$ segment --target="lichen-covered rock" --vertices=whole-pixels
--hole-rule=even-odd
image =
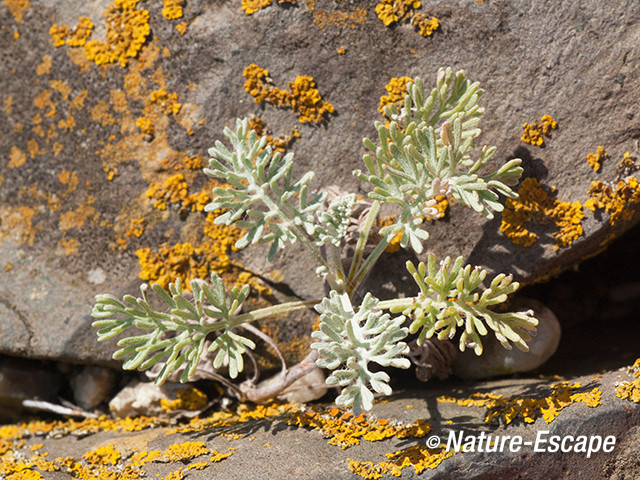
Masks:
[[[532,309],[535,317],[539,322],[536,333],[527,344],[529,351],[525,352],[515,348],[507,351],[490,333],[483,341],[483,354],[479,357],[470,349],[458,353],[452,365],[454,375],[467,379],[478,379],[531,371],[543,365],[557,350],[561,337],[561,326],[555,314],[548,308],[539,302],[529,299],[522,298],[512,304],[511,308],[517,311]]]
[[[233,251],[238,230],[213,224],[216,213],[203,213],[213,185],[201,172],[209,149],[236,117],[260,117],[253,122],[271,136],[274,146],[296,152],[296,174],[315,169],[318,188],[335,183],[348,190],[358,189],[351,170],[361,167],[362,137],[374,137],[381,99],[399,93],[387,87],[393,78],[421,76],[429,86],[441,65],[464,70],[485,89],[482,143],[498,146],[497,161],[521,157],[525,170],[522,185],[531,202],[510,204],[504,214],[489,222],[453,204],[444,218],[431,226],[428,249],[440,255],[465,255],[468,261],[530,281],[556,273],[597,252],[636,221],[634,209],[639,197],[637,180],[622,181],[636,170],[638,123],[640,14],[632,2],[567,4],[560,10],[547,1],[497,3],[456,1],[411,4],[399,10],[370,1],[353,4],[309,0],[258,7],[235,1],[174,3],[108,0],[98,2],[2,1],[0,15],[3,52],[0,115],[0,353],[79,362],[110,363],[114,342],[96,345],[89,314],[95,293],[136,293],[140,281],[161,282],[205,276],[212,270],[222,274],[229,285],[248,282],[256,288],[256,303],[274,300],[268,295],[311,298],[322,294],[322,287],[299,250],[285,251],[270,265],[263,258],[264,250]],[[286,355],[299,358],[315,315],[281,319],[262,327],[287,345]],[[383,288],[394,294],[404,273],[401,265],[384,271]],[[602,145],[604,153],[595,172],[586,155],[597,153]]]

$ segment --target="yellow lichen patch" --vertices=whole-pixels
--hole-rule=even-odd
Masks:
[[[428,19],[426,15],[421,13],[418,13],[413,16],[411,23],[417,29],[420,34],[425,37],[432,35],[439,27],[439,20],[435,17]]]
[[[19,167],[26,162],[26,154],[17,147],[13,145],[10,150],[8,168],[11,169]]]
[[[90,33],[90,20],[82,18],[74,31],[78,33],[70,38],[74,46],[84,45],[84,51],[87,59],[94,62],[98,65],[114,63],[118,63],[123,67],[127,65],[130,59],[136,56],[145,42],[150,32],[148,11],[135,9],[139,0],[114,0],[104,13],[106,28],[106,43],[95,40],[86,41]],[[54,25],[50,30],[55,46],[61,46],[63,41],[67,44],[68,27]]]
[[[164,0],[162,13],[165,18],[170,20],[175,19],[181,18],[183,15],[183,9],[184,0]]]
[[[71,88],[70,88],[65,81],[59,80],[51,80],[49,83],[52,88],[53,89],[59,92],[65,102],[68,99],[71,92]]]
[[[203,211],[205,206],[211,199],[208,193],[204,191],[194,194],[189,194],[189,187],[185,179],[184,175],[180,173],[167,178],[162,185],[156,183],[152,183],[147,191],[146,196],[154,200],[154,207],[160,210],[166,210],[168,204],[179,204],[184,211]]]
[[[540,122],[536,121],[531,124],[525,122],[523,127],[524,131],[521,140],[526,143],[534,145],[542,146],[544,143],[543,135],[549,137],[551,136],[551,130],[557,128],[557,122],[549,115],[544,115]]]
[[[182,105],[177,102],[177,94],[176,92],[169,94],[162,89],[158,89],[150,94],[150,102],[159,105],[161,109],[165,115],[175,114],[174,115],[178,114],[180,110]]]
[[[52,57],[49,55],[44,55],[42,60],[40,64],[38,64],[36,68],[36,72],[38,76],[49,74],[51,69],[52,63]]]
[[[625,152],[622,159],[616,164],[616,171],[619,178],[627,177],[632,173],[638,170],[638,166],[635,158],[631,156],[629,152]]]
[[[85,17],[79,17],[78,22],[75,28],[66,35],[66,44],[71,47],[80,47],[85,45],[87,41],[91,34],[92,30],[94,26],[92,22],[89,18]],[[54,44],[55,46],[59,46],[58,44]]]
[[[59,240],[58,245],[65,250],[65,255],[69,255],[76,254],[79,250],[79,241],[76,239],[64,239],[64,238]]]
[[[192,279],[201,278],[206,278],[213,272],[220,274],[227,272],[232,266],[227,252],[235,241],[233,236],[234,232],[230,230],[231,236],[220,235],[224,238],[212,244],[204,243],[195,248],[189,243],[179,243],[172,246],[164,245],[159,248],[157,253],[153,252],[148,248],[139,249],[135,252],[139,259],[141,271],[140,278],[147,281],[158,283],[164,287],[180,278],[186,290],[190,289],[189,283]],[[236,228],[232,227],[223,226],[227,228]]]
[[[589,164],[592,168],[596,172],[600,170],[602,160],[608,156],[604,150],[603,146],[598,146],[595,154],[587,154],[587,160]]]
[[[161,407],[164,411],[169,412],[176,410],[198,410],[202,408],[206,405],[208,400],[206,395],[194,387],[190,387],[176,392],[176,400],[162,399],[161,402]]]
[[[271,0],[242,0],[242,8],[247,15],[250,15],[266,7],[271,5]],[[285,3],[293,5],[296,5],[296,0],[278,0],[279,4]]]
[[[271,5],[271,0],[242,0],[241,6],[244,11],[248,16],[266,7]]]
[[[99,447],[95,450],[86,453],[81,457],[89,463],[99,465],[103,465],[107,464],[112,465],[116,465],[121,458],[120,452],[114,448],[114,446],[109,444],[109,445]]]
[[[333,105],[323,100],[312,76],[298,76],[294,81],[289,83],[289,91],[280,89],[272,85],[271,80],[268,75],[268,71],[253,64],[245,68],[244,73],[246,80],[244,86],[246,91],[253,96],[256,103],[266,102],[282,108],[291,108],[297,116],[301,123],[311,122],[318,123],[324,122],[329,114],[334,112]]]
[[[623,381],[617,384],[616,385],[616,396],[622,399],[628,400],[636,403],[640,403],[640,357],[634,363],[627,371],[627,373],[633,373],[634,377],[635,377],[633,381]]]
[[[34,225],[33,218],[36,212],[33,208],[24,205],[15,207],[11,206],[0,208],[0,218],[2,218],[2,222],[0,222],[0,239],[12,235],[17,242],[33,245],[36,233],[39,228]]]
[[[596,387],[588,391],[579,391],[581,384],[577,382],[573,384],[564,382],[552,385],[552,392],[545,398],[521,397],[503,397],[502,395],[477,393],[468,398],[460,399],[444,396],[438,398],[439,402],[454,403],[464,406],[473,406],[482,407],[488,410],[484,423],[494,423],[502,419],[507,425],[518,418],[527,423],[533,423],[541,414],[546,423],[551,423],[558,415],[562,409],[577,402],[585,403],[589,407],[593,408],[601,404],[600,400],[602,392]]]
[[[343,449],[359,444],[361,439],[368,441],[378,441],[390,438],[420,438],[426,435],[430,429],[429,424],[422,420],[406,426],[398,426],[384,419],[369,421],[363,414],[356,417],[351,413],[343,411],[337,408],[332,408],[327,411],[316,411],[312,410],[301,412],[293,412],[288,415],[288,423],[301,427],[310,427],[321,431],[325,437],[330,437],[329,444],[339,446]]]
[[[56,107],[55,103],[51,100],[52,90],[46,89],[37,94],[34,98],[33,101],[34,106],[41,110],[50,109],[44,116],[50,117],[54,116],[56,112]]]
[[[393,23],[402,21],[408,19],[414,14],[414,10],[420,8],[422,2],[415,0],[383,0],[374,8],[379,19],[383,22],[386,27]]]
[[[348,466],[356,474],[366,479],[376,479],[381,478],[387,473],[397,477],[401,476],[402,469],[408,467],[413,467],[416,474],[419,474],[426,469],[433,469],[440,465],[440,463],[454,454],[454,451],[446,451],[444,447],[433,449],[419,445],[384,455],[393,461],[384,461],[377,464],[369,461],[365,462],[349,459]]]
[[[571,245],[583,232],[581,224],[584,214],[581,204],[577,201],[572,203],[562,202],[550,196],[542,187],[537,179],[531,177],[524,180],[518,192],[518,199],[507,199],[502,215],[502,221],[500,230],[516,244],[526,246],[530,246],[537,241],[537,235],[526,228],[529,223],[544,225],[552,222],[560,229],[552,233],[555,244],[555,249]]]
[[[18,23],[22,22],[24,14],[30,9],[31,5],[30,0],[3,0],[3,4],[9,11],[14,18],[14,20]]]
[[[382,113],[384,113],[383,108],[389,104],[394,103],[399,106],[403,105],[405,97],[407,93],[407,84],[413,81],[413,79],[404,75],[403,77],[393,77],[385,87],[388,95],[381,96],[378,110]]]
[[[271,146],[273,150],[282,153],[284,153],[286,149],[295,139],[300,137],[299,131],[295,128],[293,128],[290,135],[288,136],[281,135],[280,137],[275,137],[271,136],[269,131],[265,129],[265,123],[263,119],[256,117],[254,117],[249,120],[249,128],[256,131],[258,137],[267,136],[267,144]]]
[[[363,25],[366,21],[367,14],[365,8],[355,8],[357,9],[352,13],[340,11],[329,12],[322,10],[316,10],[313,14],[313,23],[324,31],[327,26],[334,26],[342,28],[347,28],[355,29],[357,25]],[[338,54],[344,54],[346,48],[342,47],[338,50]]]
[[[176,30],[182,35],[183,35],[187,32],[189,24],[186,22],[181,22],[175,26]]]
[[[593,211],[600,210],[604,210],[610,214],[609,221],[609,225],[615,225],[622,221],[629,221],[633,216],[634,210],[629,207],[640,202],[640,190],[637,178],[632,177],[625,181],[619,181],[614,189],[600,181],[593,181],[588,191],[590,198],[585,201],[584,206]]]
[[[152,136],[153,136],[154,132],[154,127],[153,123],[150,118],[145,117],[141,117],[136,120],[136,125],[140,130],[140,131],[147,135]]]
[[[87,220],[91,219],[96,220],[99,215],[93,206],[95,202],[95,197],[89,194],[86,200],[81,205],[74,209],[61,214],[59,220],[59,228],[62,232],[74,228],[81,229]]]

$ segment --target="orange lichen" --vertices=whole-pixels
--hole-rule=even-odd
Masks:
[[[409,18],[414,14],[414,10],[420,8],[422,2],[415,0],[383,0],[374,8],[379,19],[383,22],[386,27],[393,23],[402,21]]]
[[[635,364],[627,369],[627,373],[633,373],[634,379],[633,381],[623,381],[616,384],[616,396],[622,399],[628,400],[636,403],[640,403],[640,357],[633,363]]]
[[[405,76],[402,77],[393,77],[385,87],[388,95],[381,96],[378,110],[382,113],[384,113],[383,108],[389,104],[394,103],[399,106],[403,105],[405,96],[408,93],[407,88],[407,84],[414,81],[412,78]]]
[[[10,150],[9,157],[9,162],[7,167],[11,169],[19,167],[23,165],[26,161],[26,154],[17,147],[13,145]]]
[[[625,152],[622,159],[616,164],[616,171],[619,178],[627,177],[632,173],[638,170],[635,158],[631,156],[629,152]]]
[[[61,214],[59,220],[59,228],[62,232],[74,228],[81,229],[86,221],[91,218],[96,219],[99,215],[93,206],[95,202],[95,197],[91,195],[88,195],[85,201],[75,209],[66,212]]]
[[[184,0],[164,0],[162,14],[167,19],[177,19],[183,17],[183,12],[182,7],[183,9]]]
[[[349,412],[345,412],[337,408],[332,408],[327,411],[316,411],[312,410],[301,412],[293,412],[289,414],[287,423],[301,427],[310,427],[321,431],[325,437],[330,437],[329,444],[339,446],[343,449],[359,444],[361,439],[368,441],[379,441],[390,438],[423,438],[430,430],[430,426],[426,421],[420,420],[409,425],[403,426],[395,425],[383,419],[371,422],[363,415],[355,416]]]
[[[136,6],[139,0],[115,0],[109,6],[104,14],[106,26],[106,42],[91,40],[85,43],[84,50],[88,59],[99,65],[113,63],[118,63],[124,67],[128,64],[130,58],[136,57],[146,40],[150,32],[149,21],[149,14],[147,10],[137,10]]]
[[[85,17],[79,17],[78,22],[76,26],[72,31],[68,33],[66,40],[66,44],[71,47],[79,47],[84,46],[91,33],[94,26],[92,22],[89,18]]]
[[[259,137],[263,136],[267,136],[267,144],[271,146],[273,150],[282,153],[284,153],[286,149],[295,139],[300,137],[300,134],[297,128],[293,128],[290,135],[288,136],[281,135],[280,137],[275,137],[271,136],[269,131],[265,127],[265,123],[263,119],[256,117],[254,117],[249,120],[249,128],[256,131]]]
[[[600,400],[602,392],[596,387],[588,391],[580,391],[582,385],[578,382],[571,384],[563,382],[551,386],[552,390],[549,396],[543,398],[523,397],[505,397],[492,393],[484,394],[478,393],[464,399],[457,399],[453,397],[443,396],[439,397],[438,401],[448,403],[457,403],[463,406],[471,406],[482,407],[488,410],[484,421],[488,424],[498,422],[501,418],[507,425],[518,418],[527,423],[533,423],[541,414],[546,423],[551,423],[558,415],[561,410],[577,402],[581,402],[592,408],[602,404]]]
[[[413,17],[411,21],[412,25],[417,29],[420,34],[425,37],[432,35],[439,27],[439,20],[435,17],[428,19],[426,15],[421,13],[416,13]]]
[[[596,154],[587,154],[587,161],[594,171],[599,171],[601,167],[601,161],[608,156],[604,150],[603,146],[598,146]]]
[[[247,15],[250,15],[270,5],[271,5],[271,0],[242,0],[242,8]]]
[[[178,24],[175,27],[181,35],[183,35],[187,32],[189,25],[187,22],[182,22]]]
[[[146,193],[146,197],[154,199],[154,207],[160,210],[166,210],[168,204],[179,204],[182,211],[203,211],[206,204],[210,202],[211,198],[207,192],[203,191],[193,194],[189,194],[189,187],[185,179],[184,175],[180,173],[167,178],[162,185],[156,183],[152,183]]]
[[[294,81],[289,83],[289,91],[280,89],[272,85],[267,70],[252,64],[245,68],[244,73],[246,80],[244,86],[246,91],[253,96],[256,103],[267,102],[281,108],[291,108],[297,116],[301,123],[311,122],[322,123],[330,113],[334,112],[333,105],[323,100],[312,77],[308,76],[298,76]]]
[[[323,10],[316,10],[313,14],[313,23],[324,31],[327,26],[336,26],[342,28],[347,28],[355,29],[357,25],[363,25],[366,21],[367,14],[365,8],[356,8],[356,10],[350,13],[341,11],[328,12]],[[345,50],[343,46],[341,50]],[[338,53],[341,54],[339,48]]]
[[[544,115],[540,122],[536,121],[531,124],[525,122],[523,127],[524,131],[521,140],[526,143],[534,145],[542,146],[544,143],[543,135],[549,137],[551,136],[551,130],[557,128],[557,122],[549,115]]]
[[[365,462],[349,459],[348,464],[350,469],[356,474],[366,479],[376,479],[381,478],[388,473],[394,476],[399,477],[403,468],[412,467],[417,475],[427,469],[433,469],[440,465],[440,463],[454,454],[454,452],[445,450],[444,446],[433,449],[421,445],[417,445],[408,448],[384,455],[392,461],[385,461],[375,464],[369,461]]]
[[[604,210],[610,214],[609,220],[609,224],[614,225],[622,221],[630,221],[635,211],[629,207],[640,202],[640,186],[637,178],[632,177],[624,181],[619,181],[616,185],[614,189],[600,181],[593,181],[588,191],[590,198],[585,201],[584,206],[593,211],[600,210]]]
[[[177,102],[177,94],[176,92],[169,94],[162,89],[154,90],[150,95],[150,102],[159,105],[164,114],[167,115],[174,114],[174,115],[178,114],[180,110],[182,105]]]
[[[96,450],[85,453],[82,457],[84,459],[89,463],[100,465],[108,464],[112,465],[116,465],[121,458],[120,452],[115,449],[113,445],[109,444],[110,445],[102,446],[98,447]]]
[[[161,399],[161,408],[166,412],[170,412],[176,410],[198,410],[204,407],[207,403],[208,399],[206,395],[194,387],[190,387],[176,392],[176,400]]]
[[[250,15],[266,7],[271,5],[271,0],[242,0],[242,8],[247,15]],[[287,3],[292,5],[296,5],[296,0],[278,0],[278,4]]]
[[[143,133],[150,136],[153,136],[154,132],[154,125],[152,121],[152,120],[147,117],[141,117],[136,120],[136,125],[141,131]]]
[[[560,229],[552,233],[555,244],[554,249],[571,245],[583,232],[581,222],[584,216],[581,204],[577,201],[572,203],[562,202],[550,196],[542,187],[537,179],[531,177],[524,180],[518,192],[518,198],[506,200],[500,230],[516,244],[526,246],[530,246],[537,241],[537,235],[527,228],[528,223],[543,225],[553,222]]]
[[[51,69],[52,63],[52,57],[49,55],[44,55],[41,63],[37,65],[36,70],[37,75],[40,76],[42,75],[49,74]]]
[[[31,6],[31,2],[28,0],[3,0],[3,5],[8,8],[9,11],[14,18],[14,20],[18,23],[22,22],[24,14],[29,10]]]

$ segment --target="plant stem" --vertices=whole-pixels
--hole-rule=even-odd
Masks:
[[[322,300],[309,300],[305,301],[289,302],[272,306],[259,309],[233,317],[231,320],[230,325],[232,327],[245,323],[261,319],[270,316],[309,308],[319,304]]]
[[[361,264],[368,239],[373,226],[380,210],[381,202],[376,199],[372,204],[365,220],[356,245],[354,254],[347,278],[347,291],[351,297],[351,294],[356,290],[357,286],[353,281]]]

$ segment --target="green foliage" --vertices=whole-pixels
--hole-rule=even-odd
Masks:
[[[451,339],[455,336],[457,327],[463,328],[458,347],[463,351],[468,347],[473,348],[477,355],[481,355],[483,348],[480,338],[488,333],[486,325],[493,331],[496,337],[506,349],[511,349],[510,341],[523,351],[529,351],[526,342],[531,339],[529,332],[534,330],[538,323],[531,312],[517,313],[503,313],[495,312],[490,308],[506,301],[508,295],[517,290],[519,284],[512,281],[512,277],[500,274],[495,277],[488,288],[481,291],[480,287],[486,276],[486,271],[479,267],[465,266],[463,257],[458,257],[452,265],[450,256],[439,263],[434,255],[429,255],[428,264],[420,263],[417,269],[411,262],[407,262],[407,268],[420,289],[420,293],[410,305],[390,309],[394,312],[401,312],[414,318],[410,326],[411,334],[420,331],[418,341],[420,343],[436,334],[439,340]]]
[[[319,366],[334,371],[327,380],[328,385],[341,385],[342,391],[335,404],[352,406],[355,414],[372,409],[373,391],[387,395],[391,395],[391,388],[388,384],[390,378],[386,372],[372,372],[369,368],[369,363],[375,363],[384,367],[409,368],[410,364],[409,360],[400,356],[409,352],[407,344],[400,341],[408,335],[408,329],[403,327],[404,316],[391,318],[389,314],[383,314],[376,306],[379,300],[367,293],[358,311],[355,312],[347,294],[342,294],[332,291],[329,298],[325,298],[315,309],[322,315],[319,330],[312,333],[312,337],[319,340],[310,347],[320,352]]]
[[[419,227],[425,218],[432,218],[436,212],[431,208],[430,200],[439,195],[447,194],[488,218],[493,218],[492,211],[502,211],[497,192],[511,198],[517,195],[508,187],[515,185],[522,172],[519,159],[513,159],[495,172],[481,176],[477,173],[495,154],[495,147],[483,147],[477,160],[472,160],[473,139],[481,133],[477,126],[484,109],[477,104],[481,91],[478,83],[469,83],[463,71],[453,75],[451,69],[441,69],[438,73],[437,87],[426,97],[423,84],[419,78],[408,84],[408,94],[401,110],[394,104],[385,107],[385,113],[391,120],[388,126],[376,121],[379,139],[377,144],[365,137],[364,144],[369,153],[364,156],[366,174],[358,170],[353,173],[361,180],[374,185],[369,197],[375,200],[399,205],[402,210],[395,223],[382,230],[380,234],[392,237],[402,231],[401,247],[409,245],[419,254],[422,250],[422,242],[428,238],[427,232]]]
[[[157,385],[163,383],[169,375],[185,365],[181,378],[183,382],[192,377],[203,352],[208,334],[215,333],[216,338],[207,349],[211,352],[218,350],[214,362],[214,367],[219,368],[228,360],[229,374],[234,379],[243,368],[243,354],[247,348],[256,348],[252,341],[233,332],[232,328],[238,324],[234,315],[249,294],[249,287],[245,285],[242,289],[234,287],[229,294],[228,298],[221,278],[214,273],[211,278],[212,285],[196,280],[192,280],[193,300],[189,300],[184,296],[180,279],[170,285],[167,293],[159,284],[153,284],[151,288],[169,309],[169,313],[163,313],[153,308],[149,302],[147,295],[148,286],[144,283],[141,287],[142,298],[124,295],[124,304],[112,295],[98,295],[91,315],[97,319],[91,326],[98,328],[98,340],[102,341],[120,334],[132,326],[147,333],[124,338],[118,341],[119,350],[112,355],[116,359],[125,359],[123,369],[147,370],[160,361],[165,363],[156,380]]]
[[[325,195],[309,196],[308,183],[314,176],[313,172],[308,172],[297,181],[292,182],[293,153],[283,156],[266,145],[267,137],[258,138],[255,131],[249,128],[248,119],[236,121],[236,131],[226,128],[224,132],[233,147],[233,151],[228,150],[219,140],[209,153],[212,157],[209,162],[209,168],[203,169],[207,175],[223,179],[231,186],[226,188],[218,187],[213,189],[214,201],[205,207],[205,211],[229,210],[216,218],[215,224],[230,224],[235,222],[237,226],[248,229],[247,233],[236,243],[236,248],[244,248],[250,243],[273,242],[268,255],[269,260],[273,259],[278,249],[284,248],[287,240],[293,243],[302,235],[301,228],[308,234],[312,234],[315,228],[315,218],[313,213],[321,207]],[[297,206],[292,200],[298,198]]]
[[[409,360],[401,356],[409,352],[403,339],[410,333],[417,333],[420,343],[436,334],[439,339],[452,339],[461,327],[459,349],[473,348],[479,356],[482,352],[481,337],[491,330],[506,349],[511,342],[524,351],[537,322],[531,312],[507,313],[493,310],[518,288],[518,283],[503,274],[496,276],[486,290],[481,289],[487,271],[466,265],[461,257],[453,262],[448,258],[438,264],[434,255],[416,268],[410,261],[406,266],[421,290],[416,297],[380,301],[367,292],[361,305],[354,309],[351,299],[394,235],[402,233],[401,245],[420,253],[429,234],[422,228],[423,220],[438,217],[434,198],[445,194],[488,218],[503,208],[498,194],[511,198],[517,195],[511,189],[522,173],[519,159],[512,159],[491,173],[479,173],[495,155],[495,147],[483,147],[475,157],[472,140],[480,134],[478,126],[483,109],[477,104],[482,91],[477,83],[470,83],[462,72],[440,69],[436,87],[427,96],[420,78],[409,84],[403,107],[391,104],[384,109],[390,124],[376,123],[379,143],[364,138],[366,172],[354,171],[355,176],[374,187],[369,193],[372,203],[365,217],[354,220],[355,193],[338,197],[325,207],[325,194],[313,195],[308,184],[314,175],[310,171],[297,180],[292,180],[293,154],[273,153],[265,137],[259,138],[246,119],[236,121],[235,130],[227,128],[224,132],[231,144],[230,150],[220,141],[209,151],[211,158],[205,174],[225,180],[230,186],[213,189],[214,200],[204,210],[227,210],[214,221],[219,224],[234,224],[248,230],[235,246],[241,249],[251,243],[270,243],[269,261],[288,243],[300,242],[315,262],[316,270],[329,285],[329,298],[289,303],[237,314],[250,289],[234,287],[227,295],[221,278],[213,273],[210,284],[192,280],[193,300],[185,298],[179,280],[166,291],[158,285],[151,286],[165,306],[165,311],[153,309],[147,298],[147,285],[141,286],[142,298],[125,295],[124,303],[110,295],[98,295],[93,312],[99,340],[109,339],[133,328],[142,333],[120,339],[114,358],[125,359],[124,368],[144,370],[159,362],[165,363],[155,382],[162,383],[169,375],[184,366],[181,382],[192,377],[205,348],[216,353],[212,364],[216,370],[228,363],[229,376],[234,379],[243,369],[243,354],[256,345],[233,329],[258,319],[315,305],[321,317],[319,330],[311,335],[317,340],[310,347],[318,352],[317,366],[333,370],[326,383],[343,388],[335,401],[358,412],[372,408],[374,393],[391,394],[388,374],[371,366],[408,368]],[[390,204],[401,210],[394,223],[379,230],[382,238],[371,252],[366,249],[382,204]],[[346,275],[341,250],[347,230],[360,232]],[[280,391],[297,378],[284,367]],[[242,394],[243,385],[253,388],[250,381],[233,388]],[[385,310],[402,314],[392,318]],[[296,375],[305,368],[291,368]],[[411,322],[409,327],[403,326],[407,316]]]

